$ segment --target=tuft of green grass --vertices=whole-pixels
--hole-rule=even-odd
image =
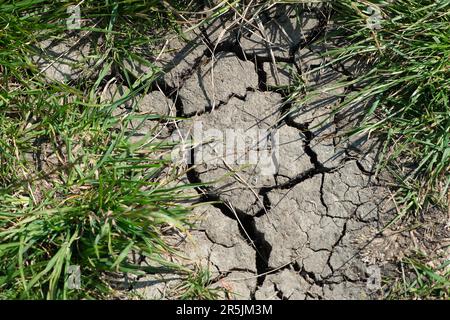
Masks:
[[[355,74],[349,81],[357,86],[358,90],[346,96],[340,108],[351,108],[358,104],[367,103],[366,117],[360,127],[354,129],[351,133],[366,133],[384,139],[383,157],[379,166],[390,169],[397,178],[397,201],[401,210],[400,217],[408,213],[426,212],[431,205],[446,206],[450,180],[450,106],[449,102],[450,76],[450,0],[441,0],[357,1],[345,0],[331,3],[334,11],[333,21],[337,27],[335,31],[328,34],[329,40],[338,37],[342,40],[337,49],[324,53],[333,58],[333,63],[344,63],[356,60],[365,66],[361,72]],[[374,16],[377,12],[376,22]]]
[[[43,40],[67,37],[73,31],[67,30],[67,6],[78,1],[56,1],[24,0],[20,1],[0,1],[0,285],[1,299],[73,299],[110,297],[113,291],[105,277],[105,273],[127,273],[140,274],[160,272],[190,272],[184,268],[169,262],[167,258],[174,250],[164,241],[162,229],[173,228],[183,229],[190,209],[182,189],[191,187],[171,184],[177,177],[179,168],[174,167],[169,155],[173,145],[154,139],[159,122],[138,142],[130,140],[129,122],[143,123],[159,116],[130,114],[121,118],[113,116],[113,112],[119,105],[148,90],[159,71],[154,67],[140,79],[129,78],[123,66],[125,60],[134,59],[142,48],[158,41],[161,34],[177,24],[172,15],[159,1],[83,1],[81,7],[83,26],[78,32],[103,40],[90,55],[98,76],[81,80],[77,78],[65,83],[49,80],[33,63],[31,57],[37,54],[36,47]],[[102,103],[100,98],[103,88],[114,78],[132,88],[129,93],[114,103]],[[69,288],[69,266],[80,266],[81,289]],[[133,252],[153,261],[154,267],[146,267],[128,259]],[[186,7],[182,2],[172,2],[174,8]]]
[[[214,300],[219,299],[221,295],[224,291],[224,289],[219,287],[212,287],[212,281],[210,272],[206,269],[199,267],[193,273],[189,274],[186,280],[179,286],[174,291],[178,292],[177,297],[182,300]]]
[[[433,268],[422,261],[424,259],[416,258],[405,258],[401,263],[402,275],[403,276],[391,281],[390,286],[390,291],[387,296],[388,299],[439,299],[448,300],[450,296],[450,261],[448,260],[438,267]]]

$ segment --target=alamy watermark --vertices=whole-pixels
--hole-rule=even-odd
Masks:
[[[70,289],[80,289],[81,287],[81,273],[80,266],[78,265],[69,265],[67,271],[68,276],[67,281],[67,288]]]
[[[66,21],[67,28],[70,30],[79,30],[81,27],[81,13],[80,4],[76,5],[71,5],[67,7],[67,12],[69,16]]]
[[[226,129],[222,130],[213,128],[209,128],[205,129],[202,122],[197,121],[194,123],[193,130],[189,138],[179,144],[172,153],[172,160],[176,162],[180,161],[190,164],[225,165],[233,166],[250,165],[254,166],[256,174],[263,175],[275,175],[278,171],[279,147],[279,135],[276,129],[261,129],[256,127],[247,129]]]
[[[381,270],[378,266],[374,265],[372,265],[367,267],[366,272],[368,276],[366,283],[366,286],[369,291],[373,292],[381,289]]]
[[[366,10],[367,12],[370,16],[367,18],[366,23],[368,28],[372,30],[377,30],[381,29],[381,25],[383,18],[381,14],[381,10],[377,9],[379,8],[369,6]]]
[[[382,25],[385,21],[381,8],[383,6],[388,5],[393,2],[395,1],[393,0],[387,0],[385,4],[379,5],[370,5],[365,8],[364,13],[368,15],[368,17],[366,20],[366,24],[369,29],[374,30],[378,30],[382,29]]]

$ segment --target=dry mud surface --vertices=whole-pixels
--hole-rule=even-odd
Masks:
[[[190,151],[191,162],[185,179],[192,183],[207,182],[211,184],[197,189],[201,202],[210,202],[194,209],[195,226],[188,233],[172,235],[170,240],[182,251],[184,264],[206,267],[210,270],[213,285],[230,290],[226,297],[234,299],[365,299],[378,297],[379,269],[383,264],[376,256],[382,248],[368,249],[386,222],[386,217],[395,209],[384,177],[373,173],[378,150],[377,143],[364,136],[345,138],[343,133],[361,120],[360,105],[333,114],[331,112],[351,88],[338,86],[339,80],[350,75],[358,67],[351,63],[337,68],[323,66],[326,62],[319,53],[328,45],[317,41],[330,27],[326,15],[317,7],[303,8],[301,19],[296,19],[290,6],[278,6],[262,15],[256,26],[239,26],[229,23],[226,16],[188,34],[189,43],[176,38],[170,39],[154,61],[166,71],[152,92],[139,98],[137,111],[143,114],[155,113],[186,118],[169,129],[154,121],[137,127],[132,134],[138,138],[144,136],[150,128],[161,128],[159,139],[191,139],[194,123],[201,123],[203,130],[238,131],[244,138],[251,128],[266,130],[278,135],[277,170],[262,172],[266,167],[255,164],[248,166],[224,159],[206,142],[202,150],[220,159],[211,164],[196,161],[196,149]],[[140,278],[132,287],[147,298],[166,298],[170,288],[179,281],[177,275],[160,275]],[[300,79],[305,83],[303,95],[319,89],[320,93],[292,112],[286,88]],[[121,95],[119,86],[110,86],[104,93],[104,100],[113,100]],[[137,76],[148,71],[144,66],[130,64],[130,68]],[[130,110],[124,105],[114,112],[116,116],[121,116]]]
[[[367,299],[377,293],[368,283],[370,263],[365,263],[360,253],[382,226],[380,216],[392,209],[388,192],[371,173],[377,150],[375,142],[362,137],[351,141],[340,139],[338,134],[357,121],[359,116],[357,108],[347,114],[342,113],[332,116],[330,112],[339,102],[346,88],[332,88],[345,74],[330,68],[320,68],[325,62],[320,55],[321,46],[313,43],[326,27],[325,17],[320,10],[305,11],[304,19],[298,22],[284,6],[267,15],[263,29],[224,30],[226,23],[218,21],[191,35],[193,42],[185,45],[179,54],[186,52],[186,56],[172,59],[180,62],[168,66],[164,80],[165,92],[172,96],[176,93],[177,114],[187,118],[174,133],[185,139],[191,138],[195,123],[201,123],[203,130],[217,129],[222,132],[242,130],[244,135],[253,128],[272,130],[278,134],[278,169],[270,174],[262,174],[259,165],[242,166],[238,163],[221,158],[222,153],[203,147],[203,152],[221,159],[213,163],[197,161],[195,148],[187,177],[190,182],[209,182],[209,186],[197,189],[204,202],[221,201],[199,207],[193,212],[198,224],[187,234],[174,239],[189,262],[209,269],[215,285],[230,290],[228,297],[239,299]],[[294,113],[288,113],[290,105],[285,91],[278,87],[290,85],[304,72],[308,90],[323,88],[323,92]],[[143,290],[149,297],[160,297],[169,282]]]

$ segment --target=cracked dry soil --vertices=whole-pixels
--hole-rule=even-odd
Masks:
[[[272,10],[261,14],[259,26],[233,25],[225,16],[186,35],[190,41],[184,42],[175,37],[169,40],[154,62],[166,71],[149,94],[139,98],[137,111],[142,114],[155,113],[186,118],[173,126],[150,120],[133,128],[132,139],[138,139],[156,127],[159,133],[158,139],[188,138],[194,123],[202,122],[203,129],[243,130],[243,134],[251,128],[274,129],[279,137],[278,171],[270,175],[261,175],[256,165],[243,167],[235,163],[196,163],[195,149],[190,150],[191,161],[184,182],[209,184],[196,190],[203,204],[194,210],[195,226],[186,234],[171,235],[169,240],[180,249],[185,257],[176,259],[186,265],[199,265],[211,271],[212,285],[230,290],[225,297],[233,299],[359,299],[376,298],[379,292],[367,283],[371,276],[368,267],[375,262],[364,249],[379,235],[387,217],[394,208],[386,184],[387,177],[373,174],[378,148],[377,142],[362,136],[347,138],[343,133],[361,120],[362,105],[332,113],[345,94],[354,88],[337,86],[338,82],[353,73],[358,64],[322,67],[327,61],[319,54],[328,44],[317,41],[332,26],[321,6],[302,6],[301,19],[294,18],[293,6],[279,5]],[[152,275],[140,279],[130,286],[147,298],[162,298],[181,280],[175,275]],[[299,79],[305,83],[303,94],[319,89],[321,93],[292,112],[287,90],[279,86],[289,86]],[[127,89],[122,86],[112,85],[104,91],[103,100],[115,101]],[[144,66],[130,63],[128,67],[136,77],[149,70]],[[121,105],[114,116],[121,116],[131,111],[129,106]]]
[[[225,21],[217,21],[191,35],[191,41],[177,52],[186,55],[167,58],[163,53],[162,60],[177,61],[171,65],[161,64],[168,71],[160,82],[168,96],[173,97],[178,115],[186,118],[175,133],[189,140],[194,123],[202,123],[203,130],[242,130],[275,128],[279,138],[278,171],[272,175],[261,175],[256,165],[243,167],[235,163],[197,163],[195,148],[191,152],[191,163],[186,177],[190,183],[210,183],[197,189],[202,202],[214,203],[200,206],[193,211],[198,224],[186,235],[181,235],[173,240],[185,255],[186,261],[210,269],[213,286],[229,289],[228,298],[243,299],[365,299],[375,295],[367,287],[367,265],[359,254],[382,226],[381,215],[393,209],[388,199],[389,194],[380,181],[371,174],[376,156],[376,143],[362,136],[345,140],[338,134],[357,122],[360,116],[356,107],[353,112],[331,116],[331,112],[348,88],[327,89],[296,112],[289,112],[291,105],[286,92],[278,86],[290,86],[296,77],[303,76],[309,90],[333,87],[345,75],[331,68],[320,68],[326,62],[320,55],[321,46],[313,43],[326,29],[326,16],[317,8],[306,9],[301,22],[291,16],[287,6],[279,6],[265,17],[264,30],[228,29]],[[161,297],[171,282],[167,277],[161,277],[161,283],[141,291],[149,298]]]

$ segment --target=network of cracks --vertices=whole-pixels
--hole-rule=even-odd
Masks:
[[[134,112],[183,118],[183,120],[159,120],[131,121],[130,126],[131,138],[138,140],[156,127],[160,128],[158,139],[189,140],[195,124],[201,123],[203,130],[234,131],[244,136],[254,128],[277,134],[277,170],[269,174],[261,172],[259,165],[251,164],[246,166],[220,158],[212,164],[199,161],[195,148],[188,149],[190,161],[185,165],[186,173],[177,183],[195,183],[198,205],[193,213],[194,225],[186,234],[170,233],[166,238],[185,255],[178,262],[208,269],[211,274],[210,285],[228,290],[224,297],[240,299],[363,299],[377,297],[381,292],[381,274],[390,252],[395,252],[395,246],[387,248],[381,231],[395,208],[391,193],[386,186],[391,177],[374,171],[380,149],[379,142],[364,135],[346,136],[348,130],[358,125],[364,116],[364,104],[338,108],[346,95],[358,89],[357,84],[344,85],[365,67],[356,62],[330,63],[322,52],[341,44],[323,38],[334,28],[328,11],[319,5],[299,6],[280,5],[259,14],[253,23],[243,23],[227,14],[186,34],[189,41],[183,41],[178,37],[170,38],[160,49],[153,62],[166,72],[153,84],[152,91],[140,98],[134,111],[126,103],[113,112],[118,117]],[[127,282],[128,289],[135,290],[148,298],[162,298],[181,281],[176,274],[147,275]],[[103,99],[112,101],[120,97],[127,88],[108,82]],[[75,70],[53,66],[45,70],[50,78],[69,77]],[[149,67],[130,61],[127,65],[131,74],[137,78],[150,71]],[[57,52],[65,47],[60,42],[52,48]],[[293,87],[299,95],[293,97]]]

